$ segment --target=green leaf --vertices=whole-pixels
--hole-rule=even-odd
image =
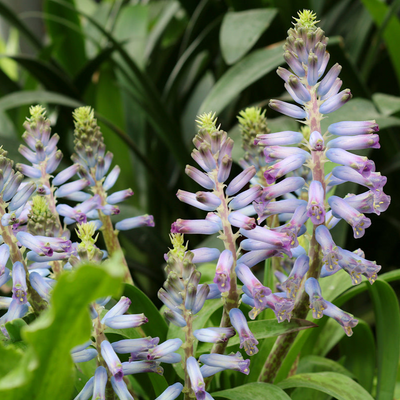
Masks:
[[[333,372],[321,372],[317,373],[308,373],[295,375],[279,383],[278,386],[285,389],[301,387],[313,389],[326,393],[338,400],[373,400],[370,394],[358,384],[350,378],[344,375]]]
[[[5,326],[12,342],[22,341],[21,334],[21,329],[26,326],[27,326],[26,322],[22,319],[16,319],[6,323]]]
[[[369,12],[375,23],[379,28],[386,21],[386,25],[383,32],[381,32],[386,43],[388,52],[397,76],[398,83],[400,83],[400,54],[398,50],[398,42],[400,38],[400,22],[394,13],[389,16],[389,20],[386,20],[389,7],[384,3],[378,0],[362,0],[362,2]]]
[[[240,12],[229,12],[225,15],[221,26],[220,35],[220,42],[221,50],[224,60],[228,65],[232,65],[246,54],[253,46],[268,27],[277,13],[277,9],[253,9]]]
[[[86,61],[84,36],[81,28],[79,16],[75,8],[75,4],[74,0],[63,0],[72,7],[68,8],[51,0],[44,1],[44,9],[48,16],[45,16],[45,21],[49,35],[50,35],[52,42],[56,44],[56,48],[54,54],[57,59],[64,68],[73,76],[85,65]],[[54,15],[56,17],[61,16],[71,24],[71,27],[63,23],[63,25],[50,17]]]
[[[285,321],[280,323],[275,319],[265,320],[249,321],[248,324],[249,328],[255,337],[257,339],[261,339],[280,336],[281,335],[306,329],[316,327],[316,325],[310,321],[298,319],[291,319],[291,322]],[[209,351],[213,344],[208,343],[204,343],[198,348],[198,352],[204,353]],[[235,335],[230,339],[228,343],[228,347],[234,346],[239,344],[240,340],[239,336]]]
[[[266,383],[251,383],[234,388],[212,393],[211,395],[215,398],[225,398],[231,400],[264,400],[268,399],[279,400],[289,400],[290,398],[283,390],[274,385]]]
[[[204,328],[210,318],[215,312],[223,307],[223,302],[219,299],[215,300],[208,300],[205,304],[201,311],[196,317],[193,322],[193,330]],[[185,344],[185,334],[184,330],[180,327],[176,326],[171,323],[168,330],[167,339],[180,338]],[[182,367],[180,363],[178,364],[174,364],[175,372],[184,380],[184,372]],[[184,360],[184,351],[182,347],[176,352],[182,355],[182,360]],[[193,346],[195,354],[196,352],[198,342],[199,341],[195,340]]]
[[[154,337],[160,337],[160,342],[165,341],[167,335],[168,327],[163,317],[157,309],[151,300],[140,290],[138,288],[125,283],[123,295],[127,297],[132,301],[129,311],[133,314],[144,313],[149,320],[149,322],[143,325],[142,328],[147,335]]]
[[[18,56],[6,56],[9,58],[14,60],[36,78],[44,87],[50,91],[61,92],[61,93],[71,97],[78,97],[78,91],[73,85],[72,81],[69,80],[67,76],[49,64],[29,56],[24,56],[20,55]]]
[[[282,43],[278,43],[263,49],[254,51],[232,67],[221,77],[203,102],[198,113],[199,114],[212,111],[218,115],[240,92],[270,72],[283,63]]]
[[[394,392],[396,380],[396,373],[399,359],[400,349],[400,316],[398,300],[396,294],[388,283],[378,280],[373,285],[368,287],[373,302],[376,325],[377,358],[378,378],[376,400],[392,400]]]
[[[24,24],[23,20],[16,15],[13,10],[6,6],[4,2],[0,2],[0,15],[18,30],[24,36],[25,36],[34,47],[39,50],[43,47],[40,41],[28,27]]]
[[[337,362],[327,358],[319,356],[312,355],[308,355],[300,359],[300,361],[297,370],[297,374],[307,373],[324,372],[326,371],[339,373],[347,376],[351,378],[356,377],[350,371]]]
[[[46,91],[25,91],[15,92],[8,95],[4,96],[0,99],[0,111],[8,110],[23,105],[28,105],[41,103],[56,104],[65,106],[73,108],[79,107],[84,105],[84,104],[76,100],[64,95],[58,93]]]
[[[54,288],[49,308],[42,315],[23,331],[23,337],[28,346],[20,363],[0,380],[0,399],[5,400],[21,400],[25,399],[38,400],[49,399],[70,400],[74,385],[74,368],[70,352],[73,347],[83,343],[90,338],[92,324],[88,309],[89,303],[101,297],[112,295],[117,296],[120,290],[124,272],[119,259],[114,258],[100,266],[87,264],[72,272],[63,274]]]
[[[387,116],[389,116],[396,113],[400,111],[400,97],[395,96],[383,93],[377,93],[373,94],[372,98],[376,106],[382,115]]]
[[[11,344],[5,346],[0,339],[0,357],[1,361],[0,366],[0,380],[5,376],[12,370],[17,367],[19,363],[23,356],[23,352],[18,348]]]
[[[345,355],[344,366],[354,374],[359,384],[365,388],[370,393],[372,389],[376,365],[375,342],[373,334],[368,324],[361,320],[359,322],[351,337],[344,338],[340,343],[340,348]]]

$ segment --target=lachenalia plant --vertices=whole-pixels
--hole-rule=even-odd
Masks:
[[[321,120],[351,99],[350,89],[341,91],[340,66],[336,64],[326,72],[330,56],[326,48],[328,40],[321,29],[316,27],[315,15],[307,10],[300,13],[286,41],[284,57],[290,69],[279,68],[277,73],[285,81],[285,87],[297,105],[271,99],[270,107],[306,125],[299,132],[289,131],[269,133],[264,113],[257,109],[248,109],[240,114],[239,120],[244,134],[245,156],[240,163],[244,171],[229,181],[229,175],[232,163],[232,141],[216,124],[216,117],[211,113],[198,117],[199,131],[193,141],[195,148],[191,155],[203,171],[188,165],[185,172],[205,190],[194,193],[179,190],[177,196],[182,201],[207,212],[204,220],[178,220],[172,225],[171,234],[218,234],[225,247],[224,252],[209,248],[201,248],[185,253],[189,263],[217,261],[214,281],[223,299],[223,313],[219,329],[234,327],[244,339],[240,341],[249,356],[257,353],[257,341],[248,329],[246,319],[238,306],[243,302],[252,308],[248,316],[253,320],[267,307],[274,312],[279,322],[293,318],[305,319],[311,309],[313,318],[318,319],[325,315],[337,321],[349,337],[358,320],[325,299],[318,282],[342,270],[346,272],[354,285],[361,283],[363,275],[373,285],[381,266],[365,258],[364,252],[359,249],[352,251],[341,248],[334,243],[330,230],[343,220],[352,227],[354,238],[361,238],[372,222],[363,214],[372,213],[379,214],[387,209],[391,199],[382,191],[387,179],[375,170],[375,164],[366,157],[351,153],[350,151],[379,148],[378,125],[373,121],[343,121],[329,125],[327,133],[321,131]],[[205,364],[200,368],[189,351],[185,367],[192,385],[186,385],[186,392],[193,391],[197,399],[203,399],[210,367],[209,360],[215,360],[223,355],[228,340],[214,344],[210,355],[202,355],[198,361]],[[162,299],[169,309],[167,317],[176,324],[178,320],[186,327],[184,297],[188,294],[190,277],[182,268],[173,270],[174,278],[181,286],[176,285],[168,300]],[[259,381],[272,383],[298,332],[294,332],[278,337],[260,373]],[[251,270],[254,266],[270,258],[282,260],[274,265],[278,291],[263,285]],[[357,183],[368,189],[359,195],[349,194],[343,198],[333,194],[336,186],[346,182]],[[331,169],[329,163],[342,164]],[[245,238],[238,245],[237,239],[241,236]],[[242,288],[237,283],[237,277],[242,282]],[[187,345],[192,340],[188,334]]]

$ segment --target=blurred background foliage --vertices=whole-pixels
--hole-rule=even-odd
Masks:
[[[354,99],[324,121],[323,126],[344,119],[357,120],[376,119],[381,127],[381,149],[370,155],[389,182],[384,191],[393,197],[389,210],[379,217],[372,215],[372,226],[363,238],[355,242],[345,225],[335,232],[337,243],[349,249],[363,248],[368,259],[377,260],[385,273],[398,268],[400,217],[399,188],[395,177],[400,167],[400,99],[399,94],[400,72],[400,23],[398,17],[400,1],[362,0],[182,0],[157,1],[31,0],[21,1],[1,0],[0,5],[0,141],[17,163],[21,158],[17,151],[23,131],[22,125],[31,104],[44,103],[53,122],[53,131],[61,136],[60,147],[64,153],[63,168],[69,165],[72,151],[72,109],[81,105],[91,105],[95,110],[108,146],[122,170],[117,189],[132,188],[136,195],[121,210],[120,218],[148,213],[154,215],[156,227],[136,230],[120,235],[135,281],[152,299],[164,280],[162,269],[163,254],[167,252],[170,224],[177,218],[204,218],[204,213],[179,202],[175,194],[179,188],[194,192],[200,189],[184,175],[185,164],[194,164],[190,157],[191,140],[196,132],[195,117],[202,112],[215,111],[222,126],[236,141],[234,152],[236,162],[242,154],[236,116],[240,110],[252,105],[266,107],[270,98],[287,98],[281,80],[274,71],[283,63],[282,46],[293,16],[301,9],[308,8],[317,12],[321,27],[329,38],[330,66],[337,62],[343,66],[341,77],[344,87],[352,90]],[[297,122],[267,110],[271,130],[299,129]],[[342,185],[339,190],[341,195],[358,189]],[[199,238],[189,237],[191,249],[199,245]],[[365,306],[364,319],[368,320],[369,306]],[[240,166],[234,165],[233,172],[240,172]]]

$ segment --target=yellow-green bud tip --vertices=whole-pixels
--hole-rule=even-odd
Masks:
[[[46,214],[49,210],[48,204],[46,198],[42,196],[36,195],[32,198],[32,206],[31,208],[33,213],[37,215],[41,215]]]
[[[31,106],[29,109],[29,113],[30,111],[31,118],[27,118],[27,120],[31,122],[40,120],[45,118],[46,111],[45,108],[40,105],[35,105],[37,106]]]
[[[244,126],[250,124],[250,123],[257,124],[261,123],[266,118],[265,116],[266,110],[262,111],[261,108],[257,107],[249,107],[239,113],[238,120],[240,125]]]
[[[316,20],[317,17],[315,13],[310,10],[308,10],[304,9],[303,11],[299,11],[298,14],[298,18],[293,17],[294,21],[296,22],[292,24],[294,24],[296,28],[303,27],[308,29],[312,29],[316,28],[315,26],[319,21]]]
[[[82,124],[82,125],[93,120],[94,118],[94,110],[89,106],[83,106],[85,107],[80,107],[74,110],[73,114],[73,118],[74,118],[76,124]]]
[[[184,235],[179,233],[172,233],[170,234],[170,238],[173,248],[169,251],[173,254],[179,257],[179,258],[183,258],[184,255],[187,250],[187,244],[185,247],[184,242]]]
[[[88,223],[84,223],[77,225],[76,232],[79,238],[83,242],[81,243],[86,245],[90,244],[94,244],[96,242],[97,238],[93,238],[94,235],[96,230],[95,231],[95,226],[93,222],[86,222]]]
[[[196,122],[199,130],[203,129],[207,130],[208,133],[212,133],[218,129],[216,126],[217,118],[215,117],[215,113],[210,112],[208,113],[204,113],[197,117]]]

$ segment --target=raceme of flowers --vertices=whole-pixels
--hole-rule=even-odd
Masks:
[[[111,299],[99,299],[90,306],[93,325],[92,339],[70,351],[75,364],[96,359],[98,368],[75,399],[106,398],[107,381],[121,400],[134,399],[125,376],[145,372],[163,373],[161,363],[182,364],[185,375],[184,383],[173,383],[156,399],[173,400],[183,392],[186,398],[213,399],[207,391],[210,380],[217,373],[228,369],[250,374],[250,360],[244,358],[241,352],[225,354],[229,339],[238,334],[240,347],[249,357],[258,354],[258,341],[249,328],[246,317],[239,307],[243,303],[250,306],[249,318],[253,320],[264,310],[271,309],[279,322],[296,318],[306,318],[303,305],[307,302],[314,318],[333,317],[350,337],[357,321],[354,317],[324,299],[319,282],[344,269],[355,286],[365,277],[373,285],[381,266],[365,258],[362,249],[351,251],[336,246],[330,230],[342,220],[351,225],[355,239],[363,236],[372,221],[364,214],[385,212],[391,199],[382,191],[387,179],[376,171],[374,162],[351,151],[379,148],[378,125],[373,121],[344,121],[331,124],[325,134],[321,130],[321,120],[351,99],[350,89],[341,90],[340,67],[337,63],[326,72],[330,56],[326,49],[328,40],[321,29],[316,27],[315,14],[304,11],[290,30],[284,48],[284,57],[290,69],[280,67],[277,72],[296,105],[272,99],[269,107],[303,123],[305,127],[299,131],[269,132],[264,111],[253,108],[240,112],[239,123],[243,133],[244,158],[239,162],[244,171],[231,178],[233,140],[218,125],[212,112],[198,117],[199,130],[193,141],[195,148],[191,155],[199,168],[187,165],[185,173],[202,187],[196,194],[179,189],[177,196],[179,200],[206,212],[205,218],[196,220],[178,219],[172,224],[170,236],[172,247],[165,256],[166,279],[157,296],[165,304],[164,315],[169,323],[183,329],[186,339],[172,338],[160,344],[158,336],[109,342],[106,329],[138,328],[149,321],[144,314],[129,314],[130,300],[124,296],[113,305]],[[57,148],[58,135],[51,135],[50,122],[41,106],[30,108],[31,117],[25,122],[24,144],[18,149],[30,164],[18,164],[15,171],[6,151],[0,149],[0,209],[1,213],[0,286],[12,279],[12,298],[0,297],[0,307],[8,310],[0,319],[0,329],[7,337],[6,322],[25,316],[32,309],[38,314],[48,306],[53,288],[59,275],[88,261],[99,263],[120,249],[116,231],[155,225],[152,216],[145,215],[128,218],[113,224],[110,217],[119,213],[118,204],[134,194],[130,189],[109,194],[121,171],[117,165],[111,168],[113,155],[107,151],[93,112],[88,106],[74,111],[75,131],[73,165],[59,171],[62,154]],[[193,323],[207,301],[223,301],[223,312],[219,327],[194,328]],[[225,250],[203,247],[189,251],[183,234],[219,235]],[[252,271],[253,266],[272,258],[278,286],[265,287]],[[366,189],[360,194],[349,194],[343,198],[335,195],[336,186],[345,182],[354,182]],[[200,284],[201,275],[196,263],[217,262],[213,282]],[[213,343],[212,350],[196,359],[194,341]],[[108,250],[101,250],[95,244],[100,227]],[[68,226],[75,224],[78,242],[72,242]],[[75,206],[59,203],[60,199],[77,202]],[[129,354],[129,361],[121,362],[118,355]],[[330,162],[340,164],[327,173]],[[127,267],[125,282],[132,281]],[[183,357],[176,352],[183,348]]]

